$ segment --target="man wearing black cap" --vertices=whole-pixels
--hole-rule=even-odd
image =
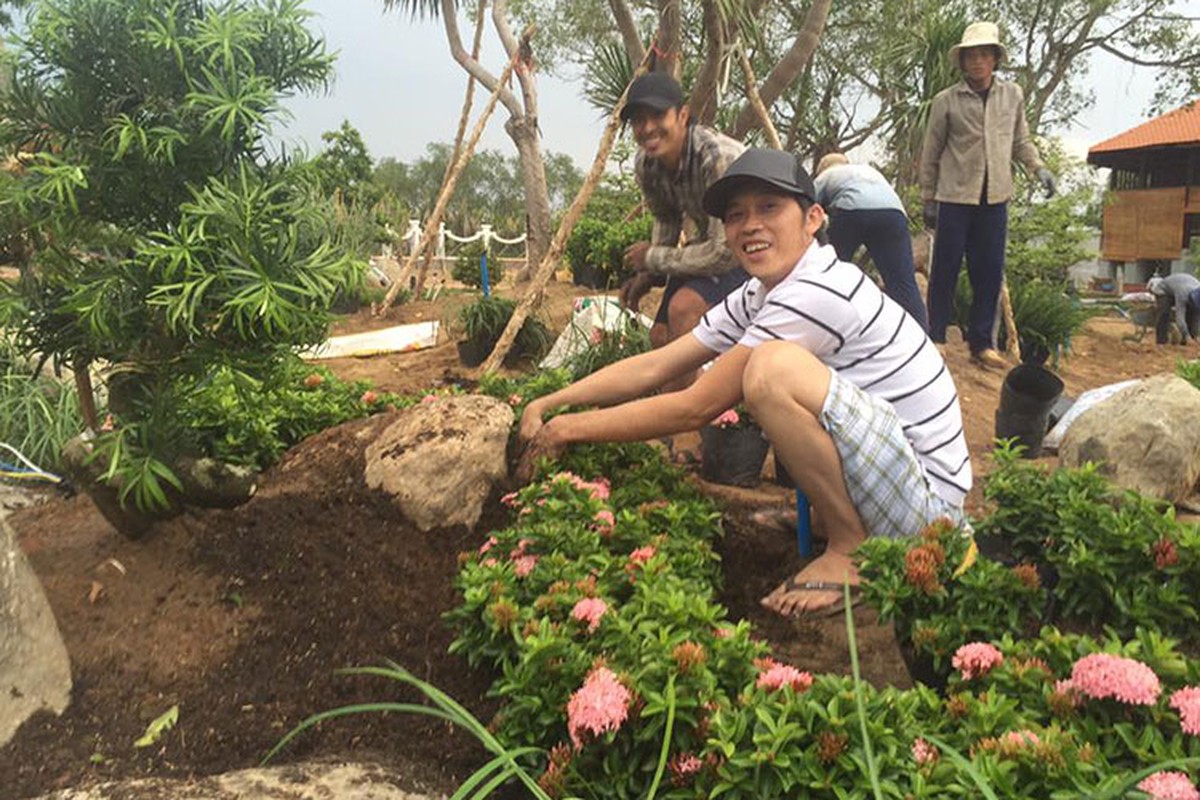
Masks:
[[[650,287],[666,279],[666,288],[650,335],[657,348],[691,330],[706,310],[747,279],[727,246],[720,221],[705,214],[701,203],[704,191],[723,175],[729,164],[746,149],[741,143],[705,126],[690,124],[680,85],[666,73],[656,72],[643,75],[633,82],[620,117],[630,124],[639,148],[635,161],[635,175],[648,208],[655,218],[652,241],[635,243],[626,250],[625,261],[637,274],[621,287],[621,303],[635,310]],[[684,247],[677,246],[686,220],[696,228]]]
[[[784,615],[822,615],[840,606],[843,584],[858,584],[851,553],[867,536],[912,536],[938,517],[961,521],[963,500],[973,481],[955,386],[940,355],[918,323],[852,264],[840,261],[832,247],[820,245],[815,238],[825,219],[810,178],[795,156],[781,151],[748,149],[703,196],[705,212],[722,220],[727,241],[751,279],[704,315],[692,333],[656,350],[616,363],[564,389],[529,403],[521,420],[520,437],[528,443],[518,475],[526,475],[537,457],[554,455],[573,442],[642,440],[699,428],[743,400],[816,512],[815,525],[828,541],[825,552],[763,599],[763,605]],[[651,393],[716,356],[721,355],[690,387],[650,397]],[[546,412],[564,405],[603,407],[542,421]]]

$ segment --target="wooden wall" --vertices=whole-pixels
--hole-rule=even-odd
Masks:
[[[1103,233],[1101,249],[1103,259],[1114,261],[1134,261],[1140,259],[1178,259],[1184,246],[1184,213],[1200,213],[1200,186],[1167,188],[1115,191],[1103,210]]]

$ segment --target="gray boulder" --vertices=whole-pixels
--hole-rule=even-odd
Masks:
[[[33,714],[45,708],[58,715],[68,706],[72,685],[69,660],[54,617],[40,583],[17,544],[15,534],[0,514],[0,747],[8,742],[22,723]]]
[[[408,408],[398,413],[397,418],[365,451],[365,479],[368,487],[380,489],[389,495],[408,519],[422,531],[461,524],[473,529],[481,514],[483,504],[495,484],[507,475],[506,450],[509,433],[514,420],[513,410],[501,401],[483,396],[468,395],[441,397],[433,402]]]
[[[41,800],[247,800],[251,798],[278,800],[428,800],[430,796],[413,794],[401,789],[401,778],[391,771],[377,766],[348,763],[301,764],[263,769],[250,769],[189,781],[182,780],[144,779],[107,783],[84,789],[66,789],[42,796]]]
[[[1100,463],[1102,472],[1119,486],[1175,503],[1188,503],[1200,477],[1200,391],[1175,375],[1157,375],[1121,391],[1084,412],[1067,429],[1060,447],[1060,464],[1075,468],[1089,461]]]

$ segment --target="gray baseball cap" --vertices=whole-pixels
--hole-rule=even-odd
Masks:
[[[728,205],[736,193],[758,182],[788,194],[815,202],[816,194],[812,179],[797,157],[786,151],[761,148],[752,148],[747,150],[730,165],[723,176],[709,187],[703,196],[702,205],[706,213],[719,219],[723,218]]]
[[[658,112],[683,105],[683,92],[678,82],[665,72],[651,72],[637,78],[630,87],[625,104],[620,115],[623,121],[628,122],[639,106]]]

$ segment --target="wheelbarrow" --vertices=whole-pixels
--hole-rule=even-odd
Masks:
[[[1116,307],[1118,313],[1131,322],[1134,328],[1134,333],[1122,335],[1122,341],[1132,341],[1141,342],[1147,333],[1151,333],[1156,326],[1157,316],[1157,304],[1136,303],[1128,306],[1128,308],[1120,306]]]

